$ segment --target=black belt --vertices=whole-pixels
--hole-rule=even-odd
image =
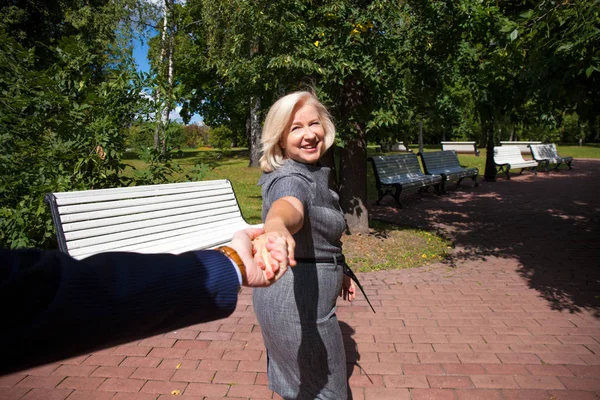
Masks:
[[[296,261],[300,263],[327,263],[340,264],[343,266],[343,270],[344,274],[350,277],[354,281],[361,291],[369,305],[374,313],[376,313],[358,278],[357,277],[347,264],[343,255],[335,255],[331,257],[304,258],[295,258]]]

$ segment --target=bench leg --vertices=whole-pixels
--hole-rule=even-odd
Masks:
[[[403,208],[402,204],[400,202],[400,194],[402,190],[402,187],[399,185],[398,184],[395,188],[394,198],[398,208]]]

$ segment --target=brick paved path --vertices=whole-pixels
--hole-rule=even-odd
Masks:
[[[346,343],[351,389],[354,399],[489,399],[600,399],[600,195],[600,160],[576,160],[573,170],[546,174],[515,176],[510,182],[499,176],[498,182],[452,190],[448,196],[427,195],[406,201],[406,208],[399,210],[386,206],[375,207],[371,216],[438,231],[452,238],[457,246],[450,261],[412,270],[372,272],[360,275],[378,312],[374,315],[360,296],[351,306],[340,305],[338,312]],[[267,389],[265,352],[251,304],[251,291],[244,289],[235,313],[228,319],[192,327],[17,374],[0,377],[0,399],[167,399],[179,395],[185,399],[261,399],[280,398]]]

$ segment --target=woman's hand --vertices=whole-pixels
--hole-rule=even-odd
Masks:
[[[356,287],[354,281],[348,276],[344,274],[342,286],[340,294],[340,297],[350,302],[354,300],[356,296]]]

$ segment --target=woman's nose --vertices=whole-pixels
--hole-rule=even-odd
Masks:
[[[316,136],[315,132],[312,130],[311,126],[309,126],[304,129],[304,133],[305,137],[311,138]]]

